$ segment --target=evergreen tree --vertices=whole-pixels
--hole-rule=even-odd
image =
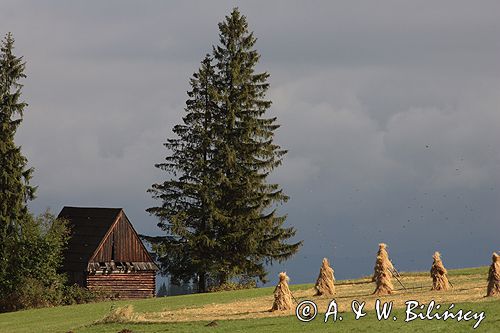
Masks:
[[[285,242],[295,234],[294,228],[283,228],[285,217],[277,214],[275,206],[288,200],[279,185],[267,183],[268,174],[281,164],[283,155],[287,152],[273,143],[274,131],[280,126],[276,124],[276,118],[266,118],[265,113],[272,103],[264,98],[269,85],[267,73],[254,73],[260,55],[253,49],[256,39],[248,30],[246,19],[235,8],[220,26],[220,44],[213,49],[214,66],[209,55],[205,58],[200,69],[190,81],[191,86],[182,125],[175,126],[173,130],[178,138],[170,139],[164,144],[171,153],[162,164],[155,166],[168,172],[172,179],[153,185],[149,192],[163,204],[146,210],[160,219],[159,226],[168,234],[164,237],[146,237],[159,255],[164,273],[170,273],[173,281],[197,279],[199,291],[206,291],[208,280],[222,285],[232,277],[258,278],[264,282],[266,277],[265,264],[287,259],[297,251],[302,242],[290,244]]]
[[[33,169],[27,167],[27,159],[21,154],[21,147],[15,144],[14,137],[17,129],[21,123],[24,109],[28,105],[20,99],[22,86],[19,81],[25,77],[24,71],[25,65],[21,57],[17,57],[13,54],[14,40],[10,32],[1,43],[0,50],[0,292],[3,294],[12,290],[14,281],[8,276],[11,272],[12,259],[17,252],[17,245],[22,237],[23,224],[28,223],[31,218],[26,203],[34,198],[35,188],[29,185],[30,180]]]
[[[275,206],[288,200],[279,185],[268,183],[267,178],[272,170],[279,166],[286,151],[273,142],[274,131],[279,128],[275,117],[266,119],[265,114],[272,103],[265,98],[269,85],[267,81],[270,74],[254,72],[260,56],[254,48],[256,40],[252,32],[248,31],[247,19],[235,8],[225,21],[219,24],[219,44],[213,50],[217,71],[217,90],[218,104],[223,122],[218,123],[221,140],[216,142],[216,154],[220,183],[219,187],[220,199],[217,204],[223,217],[218,220],[222,227],[217,240],[223,246],[220,254],[225,266],[219,272],[219,283],[224,283],[230,278],[237,275],[257,277],[264,282],[266,275],[265,264],[284,260],[295,254],[302,242],[290,244],[285,242],[296,234],[294,228],[283,228],[286,216],[278,216]]]
[[[22,58],[14,55],[14,40],[10,32],[0,43],[0,312],[23,308],[58,304],[61,300],[61,295],[65,278],[58,271],[62,263],[62,252],[69,239],[69,235],[66,221],[58,219],[48,211],[35,218],[28,210],[27,203],[34,198],[36,188],[29,184],[33,170],[27,166],[27,160],[21,152],[21,147],[16,145],[14,140],[16,132],[22,121],[24,109],[28,105],[21,100],[22,85],[19,80],[26,78],[24,72],[25,64]]]

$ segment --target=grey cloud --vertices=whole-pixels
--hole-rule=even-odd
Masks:
[[[272,267],[271,279],[278,270],[286,269],[294,282],[312,282],[323,255],[331,258],[338,278],[367,275],[372,268],[377,242],[385,241],[396,264],[403,270],[427,269],[433,251],[440,249],[449,267],[485,265],[497,243],[499,208],[500,158],[496,144],[500,141],[499,80],[500,24],[496,16],[500,8],[497,2],[440,1],[425,5],[411,1],[372,1],[356,5],[349,1],[327,2],[254,1],[238,3],[258,39],[256,47],[262,55],[259,69],[271,73],[269,97],[273,102],[271,112],[281,124],[276,141],[289,151],[282,167],[274,172],[273,179],[283,185],[291,200],[280,208],[305,244],[300,253],[288,262]],[[63,205],[123,206],[139,232],[157,234],[156,221],[143,210],[155,204],[145,190],[166,176],[153,167],[167,154],[162,144],[171,134],[171,129],[182,117],[189,79],[203,57],[217,41],[217,25],[235,4],[231,1],[115,2],[11,2],[3,2],[0,9],[0,33],[13,32],[16,39],[16,52],[27,60],[27,75],[23,96],[30,105],[17,138],[35,171],[34,184],[39,185],[38,198],[30,205],[37,213],[50,205],[55,212]]]

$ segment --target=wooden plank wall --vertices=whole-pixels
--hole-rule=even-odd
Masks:
[[[117,295],[120,298],[140,298],[155,297],[155,281],[156,273],[152,271],[141,271],[143,272],[123,273],[101,274],[91,274],[87,276],[87,287],[91,290],[105,290]]]
[[[114,257],[114,262],[150,262],[151,260],[148,254],[145,250],[140,240],[123,213],[122,215],[103,245],[92,261],[95,262],[110,262],[112,259],[112,249],[113,241],[115,246]]]

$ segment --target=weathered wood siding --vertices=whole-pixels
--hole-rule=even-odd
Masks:
[[[152,271],[141,271],[143,272],[122,273],[100,274],[91,274],[87,276],[87,287],[91,290],[105,290],[117,295],[120,298],[140,298],[155,297],[155,282],[156,272]]]
[[[121,214],[117,223],[108,235],[104,242],[90,262],[109,262],[112,260],[116,262],[150,262],[151,260],[146,250],[124,214]]]

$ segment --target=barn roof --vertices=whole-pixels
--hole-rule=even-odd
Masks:
[[[86,271],[90,260],[107,234],[110,229],[118,219],[123,211],[121,208],[105,208],[83,207],[69,207],[65,206],[60,213],[58,217],[67,219],[71,230],[71,236],[64,254],[63,271]]]

